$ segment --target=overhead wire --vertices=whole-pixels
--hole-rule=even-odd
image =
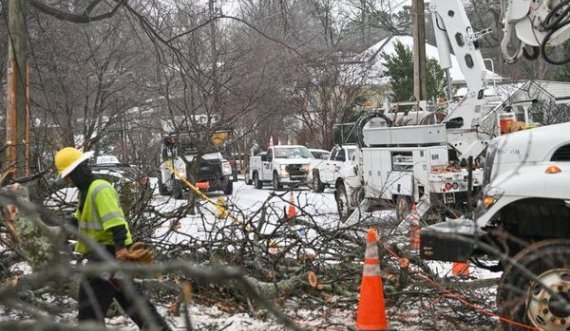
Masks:
[[[39,80],[45,100],[47,107],[50,112],[54,110],[51,107],[50,100],[47,94],[47,92],[45,88],[44,80],[42,76],[41,70],[39,70],[39,67],[36,67],[36,71],[38,75]],[[24,23],[27,37],[29,42],[28,42],[30,49],[30,53],[33,60],[37,63],[37,58],[35,50],[32,42],[32,38],[30,33],[28,24],[27,20],[24,20]],[[38,24],[39,26],[40,24],[39,19],[36,17]],[[20,6],[21,6],[21,2],[18,2]],[[28,98],[26,102],[29,102]],[[30,110],[31,108],[29,104]]]

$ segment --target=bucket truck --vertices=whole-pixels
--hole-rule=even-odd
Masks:
[[[429,112],[424,109],[406,113],[396,112],[371,116],[369,120],[361,125],[361,171],[364,187],[350,187],[344,183],[337,183],[335,194],[340,216],[345,219],[361,203],[366,206],[388,202],[395,202],[398,218],[405,218],[413,203],[417,203],[417,211],[422,216],[430,211],[438,210],[438,214],[452,207],[459,210],[466,209],[470,195],[476,193],[481,187],[483,175],[481,158],[489,140],[498,134],[497,105],[483,95],[487,85],[486,70],[478,41],[482,34],[474,31],[460,1],[436,0],[430,3],[441,66],[444,70],[451,67],[450,54],[453,50],[466,81],[468,90],[463,99],[448,108],[445,113]],[[362,208],[352,215],[359,215]],[[357,200],[364,197],[364,202]],[[354,221],[358,216],[351,216]]]
[[[481,267],[503,272],[498,285],[496,301],[504,330],[534,329],[539,330],[568,330],[570,318],[570,243],[570,154],[570,123],[562,123],[509,134],[492,139],[486,151],[482,191],[478,198],[476,209],[460,218],[425,227],[421,231],[420,254],[423,259],[446,261],[470,261]],[[552,61],[546,54],[546,48],[561,44],[569,38],[569,1],[540,1],[522,0],[509,2],[505,15],[505,38],[502,43],[506,61],[513,62],[522,56],[532,59],[542,55],[550,63],[564,63],[568,61]],[[520,47],[515,55],[508,54],[504,48],[514,33],[520,41]]]

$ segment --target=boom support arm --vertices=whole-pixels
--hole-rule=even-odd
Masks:
[[[492,108],[488,106],[488,101],[484,96],[484,92],[487,87],[486,69],[478,41],[481,36],[490,31],[475,32],[470,23],[461,0],[431,0],[430,7],[434,25],[434,29],[442,66],[446,68],[450,67],[449,53],[453,50],[462,73],[463,73],[468,90],[464,98],[447,110],[447,115],[444,121],[447,127],[449,145],[456,150],[460,159],[469,157],[478,158],[486,147],[486,141],[493,137],[492,123],[495,119]]]
[[[432,0],[430,7],[434,24],[434,28],[438,49],[440,49],[440,59],[443,64],[448,63],[449,54],[441,54],[441,50],[449,53],[450,45],[455,55],[461,71],[463,73],[468,89],[465,99],[459,103],[453,108],[449,110],[445,121],[456,120],[461,119],[463,129],[469,129],[478,124],[479,117],[486,114],[478,114],[476,107],[480,99],[482,104],[484,97],[484,91],[487,87],[486,80],[486,70],[481,52],[479,48],[478,40],[482,34],[475,32],[471,26],[463,6],[459,0]]]

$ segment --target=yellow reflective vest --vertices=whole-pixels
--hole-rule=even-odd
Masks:
[[[127,232],[126,240],[124,244],[128,245],[132,244],[132,238],[130,230],[120,206],[117,192],[109,182],[101,179],[97,179],[90,184],[85,200],[84,206],[82,211],[77,210],[75,216],[78,221],[79,231],[89,236],[102,245],[113,246],[113,233],[108,229],[120,225],[125,225]],[[79,239],[75,247],[75,251],[83,254],[89,251],[88,246]]]

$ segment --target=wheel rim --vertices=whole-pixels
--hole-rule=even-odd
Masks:
[[[340,191],[337,198],[338,200],[338,209],[340,217],[343,218],[347,217],[347,209],[346,207],[348,203],[348,199],[344,191]]]
[[[537,281],[533,282],[529,289],[527,296],[527,315],[533,326],[550,330],[561,331],[568,330],[570,319],[570,310],[567,306],[570,301],[570,269],[564,268],[560,269],[554,269],[548,270],[537,277]],[[555,294],[554,296],[550,292]]]

